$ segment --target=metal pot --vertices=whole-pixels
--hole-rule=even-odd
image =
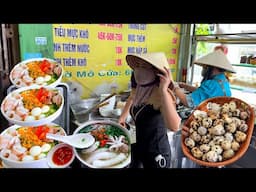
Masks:
[[[83,123],[89,120],[90,120],[90,113],[81,113],[81,112],[86,110],[86,111],[93,107],[95,104],[99,102],[99,98],[89,98],[91,99],[86,99],[82,100],[79,102],[71,105],[71,109],[75,119],[80,123]]]

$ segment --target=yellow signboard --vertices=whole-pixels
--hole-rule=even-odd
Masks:
[[[85,98],[97,96],[104,93],[119,92],[130,89],[130,81],[131,69],[127,64],[125,58],[126,54],[135,53],[164,52],[167,56],[174,79],[176,79],[177,61],[178,57],[180,24],[53,24],[54,58],[63,65],[65,72],[63,80],[71,85],[71,92],[73,88],[77,92],[76,96],[80,98]]]

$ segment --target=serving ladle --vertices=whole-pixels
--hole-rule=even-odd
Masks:
[[[89,147],[95,142],[95,138],[89,133],[83,133],[75,134],[67,136],[60,135],[49,133],[47,133],[46,136],[47,139],[51,139],[63,142],[68,144],[76,148],[80,148],[80,149],[84,148],[88,148]]]

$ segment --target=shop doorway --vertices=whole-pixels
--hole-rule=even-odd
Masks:
[[[16,24],[1,24],[0,27],[0,99],[1,103],[7,93],[7,89],[10,85],[9,76],[9,74],[14,65],[20,61],[19,41],[18,30],[18,25]],[[0,112],[0,123],[1,121],[0,127],[0,131],[2,132],[7,126],[8,128],[8,123],[2,115]]]

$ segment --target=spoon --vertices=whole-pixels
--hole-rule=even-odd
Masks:
[[[63,142],[68,144],[76,148],[87,148],[91,146],[95,141],[95,138],[89,133],[82,133],[66,136],[59,135],[48,133],[47,132],[46,137],[47,139],[51,139]]]

